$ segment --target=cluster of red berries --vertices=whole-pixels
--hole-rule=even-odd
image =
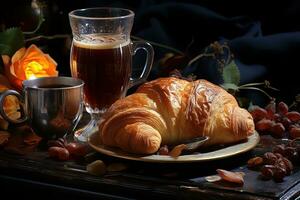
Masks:
[[[264,108],[257,106],[253,106],[249,111],[254,119],[255,125],[256,130],[260,133],[265,134],[270,134],[274,137],[279,138],[287,137],[291,139],[300,137],[300,113],[296,111],[290,111],[286,103],[281,102],[276,105],[275,100],[271,100],[269,104]]]

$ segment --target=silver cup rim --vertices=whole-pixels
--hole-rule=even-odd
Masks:
[[[62,76],[57,76],[59,77],[44,77],[27,80],[26,80],[22,82],[23,86],[23,88],[37,90],[48,90],[46,91],[53,90],[66,90],[79,88],[84,86],[84,81],[78,78]],[[65,86],[61,87],[39,87],[43,85],[45,85],[44,86],[48,84],[65,84]]]

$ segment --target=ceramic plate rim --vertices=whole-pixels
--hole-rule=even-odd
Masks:
[[[229,146],[213,151],[205,153],[201,153],[188,155],[184,155],[174,158],[170,156],[160,155],[140,155],[128,153],[125,152],[120,149],[112,147],[107,147],[97,142],[95,142],[99,133],[97,132],[92,133],[88,139],[88,144],[96,151],[109,156],[131,160],[147,162],[164,163],[180,163],[199,162],[216,160],[225,158],[237,155],[248,151],[254,148],[258,143],[260,139],[259,135],[256,130],[254,133],[247,138],[247,141]]]

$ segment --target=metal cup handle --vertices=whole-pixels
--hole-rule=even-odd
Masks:
[[[17,91],[13,90],[7,90],[0,94],[0,114],[3,118],[4,119],[10,123],[14,124],[21,125],[27,121],[28,119],[26,115],[25,114],[23,105],[21,103],[20,105],[21,111],[20,109],[21,114],[23,117],[17,120],[12,120],[12,119],[8,117],[3,108],[4,101],[7,96],[12,95],[16,96],[21,102],[22,97]]]

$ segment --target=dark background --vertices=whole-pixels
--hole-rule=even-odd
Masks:
[[[163,44],[185,51],[192,57],[202,52],[204,48],[215,41],[227,41],[233,53],[241,73],[241,83],[258,82],[266,80],[270,81],[272,86],[279,88],[280,92],[269,92],[278,99],[284,99],[289,105],[293,101],[295,96],[300,93],[299,80],[299,72],[300,62],[298,58],[300,54],[300,2],[296,0],[275,1],[247,0],[243,1],[191,0],[171,1],[145,0],[119,1],[91,0],[87,1],[55,0],[42,1],[45,21],[37,34],[51,35],[71,33],[68,18],[68,12],[74,9],[89,7],[109,6],[129,8],[135,12],[135,20],[132,35]],[[2,29],[12,26],[21,26],[23,30],[32,30],[36,22],[36,14],[32,12],[31,1],[17,1],[11,0],[6,2],[6,6],[1,6],[0,11]],[[69,55],[70,37],[66,39],[44,40],[37,41],[58,63],[58,69],[61,75],[70,75],[69,66]],[[183,71],[187,74],[194,73],[199,78],[204,78],[216,83],[221,83],[214,67],[209,61],[201,60]],[[158,61],[168,51],[155,46],[155,64],[149,79],[153,79],[160,76],[157,66]],[[260,103],[264,98],[259,92],[250,93],[254,103]]]

